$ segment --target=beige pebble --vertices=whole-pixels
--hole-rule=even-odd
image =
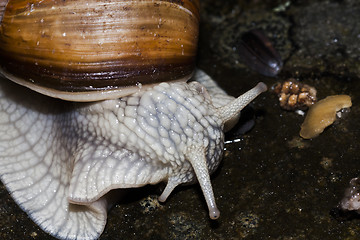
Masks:
[[[351,100],[350,96],[346,95],[335,95],[333,96],[329,96],[310,107],[307,115],[301,127],[300,136],[305,139],[310,139],[316,137],[323,132],[326,127],[330,125],[335,121],[336,117],[336,112],[337,112],[344,108],[348,108],[352,106]]]

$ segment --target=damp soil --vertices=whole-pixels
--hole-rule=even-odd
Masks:
[[[227,135],[223,160],[218,170],[211,177],[217,204],[221,212],[221,217],[214,221],[209,219],[204,198],[198,185],[178,187],[165,203],[160,204],[157,199],[165,185],[150,186],[130,191],[127,198],[115,205],[109,213],[107,225],[100,239],[286,239],[358,239],[360,235],[360,217],[355,214],[348,218],[343,218],[336,208],[350,180],[360,174],[360,120],[360,19],[360,4],[358,0],[326,1],[276,1],[206,0],[201,2],[202,12],[198,66],[207,72],[231,95],[238,96],[260,81],[266,82],[270,89],[259,97],[243,112],[241,122]],[[317,88],[318,100],[334,94],[349,94],[354,106],[318,137],[310,140],[304,140],[299,136],[300,126],[304,119],[304,115],[280,109],[278,97],[271,90],[271,85],[293,78]],[[284,63],[282,71],[275,77],[266,77],[249,69],[236,51],[236,44],[242,34],[252,29],[261,29],[279,52]],[[38,228],[12,200],[2,185],[0,191],[0,239],[52,239]]]

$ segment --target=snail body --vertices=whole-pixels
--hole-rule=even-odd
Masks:
[[[21,19],[36,13],[37,9],[44,15],[37,24],[55,19],[55,13],[45,14],[42,4],[59,13],[71,18],[79,13],[83,6],[71,5],[74,1],[55,1],[55,6],[48,1],[40,1],[27,5],[21,0],[11,0],[3,12],[0,36],[2,74],[13,82],[0,76],[0,178],[16,202],[43,230],[60,239],[95,239],[99,237],[106,223],[107,210],[117,197],[113,189],[133,188],[165,181],[167,185],[158,200],[165,201],[174,188],[181,184],[199,182],[209,209],[210,218],[217,219],[219,215],[209,176],[218,167],[222,155],[224,139],[224,128],[229,129],[234,125],[242,108],[267,88],[263,82],[236,99],[228,95],[216,85],[210,77],[200,70],[196,71],[195,78],[198,82],[185,82],[194,72],[194,55],[189,49],[196,49],[197,29],[195,36],[191,33],[193,44],[190,48],[186,35],[169,39],[164,41],[152,38],[141,48],[140,55],[123,59],[122,49],[114,50],[115,42],[121,45],[122,41],[108,40],[105,34],[96,33],[101,26],[113,25],[110,20],[101,21],[108,8],[114,8],[112,4],[122,6],[123,15],[129,12],[135,4],[150,6],[150,2],[156,10],[163,4],[170,13],[179,9],[187,15],[182,26],[174,32],[188,32],[188,22],[198,22],[198,13],[190,13],[199,6],[197,1],[132,1],[98,2],[103,8],[102,12],[91,5],[96,3],[89,0],[90,15],[95,14],[98,21],[89,21],[94,30],[82,29],[91,33],[82,40],[71,42],[63,41],[64,52],[60,54],[56,44],[71,31],[66,29],[65,36],[53,34],[38,35],[39,40],[29,40],[23,34],[11,36],[8,24],[17,17]],[[100,54],[98,62],[92,59],[92,55],[80,50],[82,43],[86,44],[92,33],[105,41],[99,49],[92,45],[95,52]],[[50,38],[50,49],[56,50],[48,52],[48,58],[41,55],[48,50],[41,48],[26,53],[22,44],[28,43],[32,46],[42,46],[46,38]],[[140,29],[129,29],[129,41],[138,46],[142,44],[133,42],[132,31],[143,31],[142,25],[154,26],[152,17],[140,25],[129,25]],[[179,15],[170,14],[171,18],[160,18],[165,22],[157,27],[165,29],[168,23],[175,24]],[[143,59],[147,50],[158,52],[149,60]],[[166,43],[174,41],[178,42],[168,49],[176,51],[169,55]],[[110,32],[123,32],[122,24],[114,30],[106,27]],[[119,23],[131,21],[120,16],[115,16]],[[70,59],[73,52],[77,58],[83,56],[87,61]],[[62,7],[68,4],[75,8],[71,11]],[[106,54],[115,60],[103,59]],[[10,39],[14,40],[14,46],[10,46]],[[157,45],[152,49],[147,43]],[[74,29],[85,25],[74,25]],[[103,48],[105,55],[98,51]],[[142,15],[145,11],[141,11],[136,15]],[[57,31],[49,27],[48,31]],[[52,54],[60,58],[51,58]]]
[[[0,178],[15,200],[43,230],[60,239],[95,239],[99,237],[106,223],[106,213],[109,204],[113,202],[110,190],[132,188],[166,181],[167,185],[159,199],[163,202],[177,185],[199,181],[209,209],[209,215],[213,220],[219,217],[209,176],[219,165],[223,150],[224,136],[223,132],[224,124],[236,119],[241,109],[267,88],[263,83],[230,102],[231,97],[217,93],[212,95],[199,83],[163,83],[126,97],[90,103],[74,103],[51,99],[1,79],[0,94],[0,149]],[[220,97],[214,102],[227,101],[226,106],[214,107],[211,96]],[[208,83],[212,79],[205,79]]]

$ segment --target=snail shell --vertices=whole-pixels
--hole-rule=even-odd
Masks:
[[[36,0],[30,3],[24,0],[0,0],[0,54],[1,72],[8,78],[20,84],[46,95],[72,101],[92,101],[118,97],[128,95],[138,90],[138,86],[143,86],[166,81],[189,80],[194,70],[198,36],[199,14],[199,1],[186,0],[182,1],[154,1],[150,0],[138,1],[126,1],[122,0],[106,1],[89,0],[82,4],[75,0],[64,0],[46,1]]]

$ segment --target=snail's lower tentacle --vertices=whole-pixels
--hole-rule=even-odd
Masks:
[[[160,198],[158,198],[160,202],[164,202],[166,201],[168,197],[175,188],[177,186],[180,184],[175,178],[169,178],[166,186],[162,193],[159,197]]]

